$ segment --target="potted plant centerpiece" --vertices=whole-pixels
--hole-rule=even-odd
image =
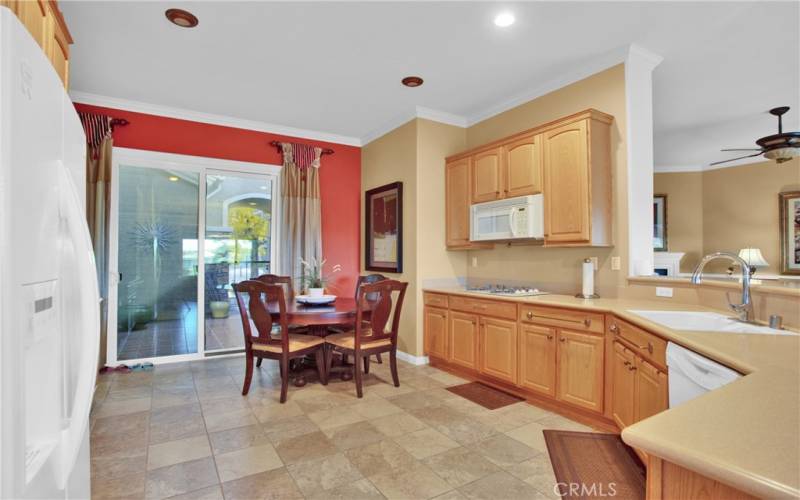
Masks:
[[[308,295],[313,298],[318,298],[324,296],[325,286],[329,281],[332,275],[341,271],[341,265],[337,264],[333,266],[330,273],[326,274],[323,270],[326,260],[324,259],[318,262],[314,258],[310,262],[300,259],[303,268],[301,277],[299,278],[303,288],[307,291]]]

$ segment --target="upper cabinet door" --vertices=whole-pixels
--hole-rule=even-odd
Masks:
[[[446,246],[451,247],[461,247],[469,245],[470,231],[470,203],[471,193],[470,189],[471,169],[470,159],[466,158],[446,164]]]
[[[48,43],[50,39],[49,33],[50,27],[49,11],[43,0],[31,0],[27,1],[22,1],[17,3],[17,14],[20,20],[43,50],[49,55],[49,50]]]
[[[541,193],[543,189],[542,180],[542,160],[541,135],[531,135],[504,145],[505,161],[505,193],[507,197],[523,196]]]
[[[568,242],[580,243],[590,241],[589,171],[587,147],[587,120],[581,120],[545,132],[543,137],[544,163],[545,238],[547,242]]]
[[[499,147],[476,154],[473,158],[472,179],[472,203],[477,203],[496,200],[504,197],[503,187],[502,158],[503,148]]]

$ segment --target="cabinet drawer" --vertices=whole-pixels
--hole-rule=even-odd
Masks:
[[[449,307],[448,306],[448,300],[447,295],[426,292],[424,295],[424,305],[429,306],[445,308]]]
[[[609,328],[609,332],[617,338],[626,342],[637,354],[663,368],[666,366],[666,350],[667,342],[663,339],[618,318],[614,318],[610,323]]]
[[[527,305],[522,305],[520,308],[520,321],[547,325],[597,333],[604,333],[604,317],[602,314],[578,310],[566,309]]]
[[[505,319],[516,320],[517,316],[517,304],[510,302],[494,301],[458,296],[449,296],[449,304],[451,309],[480,314],[481,315],[492,316]]]

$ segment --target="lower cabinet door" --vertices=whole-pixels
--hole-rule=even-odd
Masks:
[[[635,382],[636,378],[635,369],[635,355],[616,340],[613,344],[613,352],[611,358],[612,370],[612,418],[621,429],[635,422]]]
[[[490,318],[482,318],[480,334],[480,371],[496,378],[516,384],[517,362],[517,322]]]
[[[568,330],[559,330],[557,399],[590,410],[598,412],[603,412],[603,370],[604,338],[601,336],[576,332]]]
[[[445,360],[448,358],[448,340],[447,329],[448,325],[447,316],[447,310],[430,307],[426,307],[424,313],[424,338],[425,354]]]
[[[635,421],[639,421],[661,412],[668,408],[668,381],[667,374],[657,368],[641,358],[637,358],[636,383],[635,414],[634,415]]]
[[[555,397],[556,383],[556,340],[557,334],[554,328],[524,324],[520,327],[519,340],[519,384],[523,387],[551,397]]]
[[[450,361],[455,364],[466,368],[477,369],[478,335],[478,324],[479,318],[477,315],[458,312],[450,311],[449,316],[449,335]]]

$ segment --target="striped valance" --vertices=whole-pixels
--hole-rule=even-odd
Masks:
[[[283,165],[288,166],[293,165],[302,170],[310,167],[319,168],[322,149],[318,147],[295,143],[285,143],[281,143],[283,155]]]
[[[87,140],[87,145],[91,148],[96,148],[108,137],[112,134],[112,117],[93,113],[78,112],[79,117],[83,126]]]

